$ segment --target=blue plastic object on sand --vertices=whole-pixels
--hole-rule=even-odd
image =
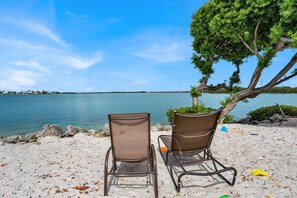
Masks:
[[[229,132],[226,126],[223,125],[220,130],[222,132]]]

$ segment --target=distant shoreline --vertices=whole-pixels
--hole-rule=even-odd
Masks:
[[[132,94],[136,93],[140,94],[155,93],[190,93],[190,91],[183,90],[177,91],[178,90],[172,91],[123,91],[113,91],[93,92],[74,92],[76,91],[71,92],[67,92],[49,91],[34,91],[28,90],[30,91],[0,91],[0,95],[36,95],[55,94],[124,94],[122,93],[128,94]],[[290,87],[285,86],[281,87],[274,87],[263,93],[267,93],[284,94],[297,93],[297,87]],[[215,91],[202,91],[205,93],[224,94],[226,94],[230,93],[229,91],[222,89]],[[245,88],[240,88],[238,89],[242,90]]]

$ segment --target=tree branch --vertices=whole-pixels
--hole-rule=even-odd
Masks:
[[[226,85],[227,84],[218,84],[214,86],[207,86],[209,85],[205,86],[204,90],[208,90],[215,91],[223,88],[229,91],[232,91],[232,88],[231,87]]]
[[[197,86],[196,90],[199,91],[200,91],[204,90],[207,85],[206,85],[209,79],[210,75],[211,74],[206,74],[208,75],[205,75],[202,82],[199,82],[201,83]]]
[[[238,33],[238,35],[243,44],[254,54],[255,54],[255,52],[245,41]]]
[[[267,90],[272,87],[281,83],[297,75],[297,72],[295,72],[289,76],[282,79],[281,78],[296,64],[297,60],[297,53],[295,53],[295,54],[283,69],[268,83],[265,85],[261,87],[257,88],[253,91],[252,92],[252,97],[256,97],[259,94]]]
[[[297,72],[294,72],[294,73],[284,78],[279,80],[274,86],[276,86],[282,83],[283,82],[288,80],[294,77],[295,76],[297,76]]]
[[[259,20],[256,26],[254,34],[254,42],[253,40],[254,46],[254,52],[258,59],[261,60],[262,58],[258,51],[257,46],[257,34],[258,30],[261,20]]]
[[[287,43],[291,43],[295,41],[292,39],[287,38],[283,37],[282,38],[281,36],[280,41],[275,47],[276,50],[279,51],[280,51],[288,47],[289,46],[284,45]]]

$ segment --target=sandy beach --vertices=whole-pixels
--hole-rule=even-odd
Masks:
[[[233,197],[297,197],[297,131],[296,127],[257,126],[234,124],[225,125],[229,130],[228,134],[217,130],[211,147],[214,156],[225,165],[235,167],[238,173],[235,185],[230,187],[217,176],[209,177],[184,177],[181,192],[176,192],[167,169],[157,151],[159,193],[159,197],[219,197],[224,194]],[[96,137],[86,134],[78,134],[73,137],[67,138],[45,137],[34,143],[18,144],[8,144],[0,143],[0,197],[103,197],[103,174],[105,153],[110,145],[110,137]],[[154,197],[153,188],[150,178],[145,177],[137,178],[121,178],[117,180],[113,179],[109,186],[109,197]],[[157,137],[162,134],[171,134],[167,131],[151,132],[151,139],[157,149]],[[252,169],[262,169],[267,171],[269,177],[251,175]]]

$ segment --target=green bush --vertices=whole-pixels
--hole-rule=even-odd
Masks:
[[[173,119],[174,110],[175,111],[179,113],[204,113],[209,112],[215,110],[212,108],[206,107],[205,105],[200,103],[201,104],[190,106],[192,107],[183,107],[176,109],[171,108],[167,110],[166,114],[168,119],[168,122],[172,123]],[[230,123],[234,121],[234,120],[232,115],[227,115],[224,121],[224,123]]]
[[[247,115],[251,118],[249,119],[254,120],[261,121],[267,119],[273,115],[275,113],[281,114],[279,108],[275,105],[272,106],[262,107],[250,112]],[[280,105],[285,115],[292,116],[297,116],[297,106],[284,105]]]
[[[235,119],[234,121],[234,117],[235,116],[231,115],[228,114],[225,118],[223,122],[224,123],[234,123]]]

